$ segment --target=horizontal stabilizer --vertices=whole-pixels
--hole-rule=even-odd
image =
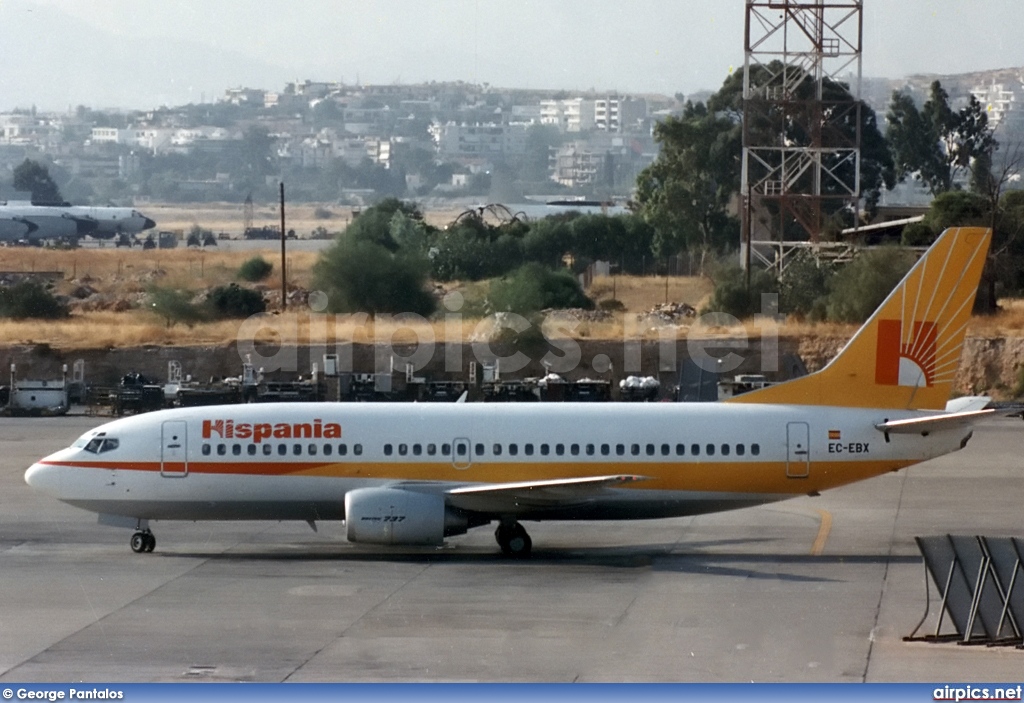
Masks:
[[[995,409],[985,409],[941,414],[924,417],[890,421],[874,425],[879,430],[887,433],[900,434],[913,434],[933,432],[971,426],[978,420],[996,413]]]

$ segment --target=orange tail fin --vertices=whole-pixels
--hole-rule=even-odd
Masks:
[[[816,405],[908,409],[944,409],[950,397],[968,323],[990,243],[991,231],[983,228],[954,228],[945,231],[834,359],[820,371],[798,379],[735,397],[728,402]]]

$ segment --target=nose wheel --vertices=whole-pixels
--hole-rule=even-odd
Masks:
[[[144,531],[138,531],[133,534],[130,541],[130,546],[133,552],[138,553],[150,553],[155,549],[156,543],[155,537],[149,530]]]
[[[514,557],[523,557],[528,556],[532,548],[532,539],[519,522],[504,523],[499,524],[495,532],[495,538],[503,554]]]

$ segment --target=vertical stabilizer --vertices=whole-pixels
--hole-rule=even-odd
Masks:
[[[967,326],[989,247],[992,231],[982,228],[951,228],[942,234],[856,334],[828,365],[814,374],[739,396],[728,402],[765,403],[940,410],[945,408],[959,363]]]

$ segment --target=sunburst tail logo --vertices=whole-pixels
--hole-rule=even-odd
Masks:
[[[890,385],[920,387],[929,387],[933,386],[936,364],[937,342],[937,329],[934,322],[926,321],[915,322],[912,327],[912,334],[904,340],[902,323],[898,320],[879,320],[876,357],[876,383],[880,385]]]

